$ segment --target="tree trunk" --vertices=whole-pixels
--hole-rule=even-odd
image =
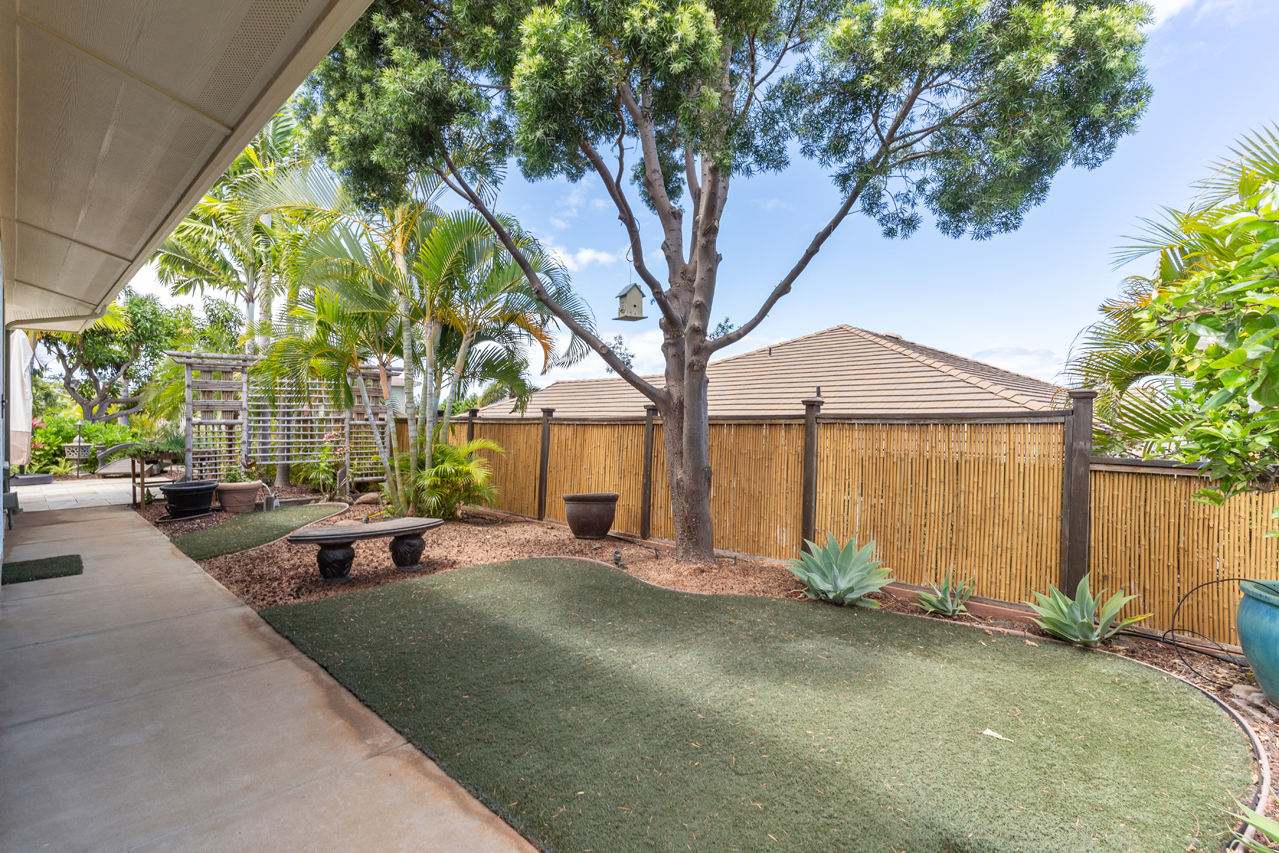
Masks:
[[[468,330],[464,335],[454,367],[453,376],[449,394],[444,409],[444,413],[441,426],[441,443],[451,443],[448,430],[469,351],[473,336],[473,332]]]
[[[402,222],[396,236],[394,247],[394,258],[397,269],[401,277],[401,287],[398,303],[401,327],[401,343],[404,371],[405,413],[407,429],[410,480],[416,478],[418,469],[418,434],[415,407],[415,392],[413,374],[414,355],[408,290],[410,286],[404,240]]]
[[[443,327],[435,321],[428,322],[426,349],[423,354],[423,378],[422,405],[419,415],[419,431],[427,446],[425,466],[430,467],[433,463],[434,426],[438,395],[438,384],[436,380],[436,355]]]

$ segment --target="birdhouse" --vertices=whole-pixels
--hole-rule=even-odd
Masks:
[[[646,319],[643,313],[643,292],[639,285],[631,283],[618,294],[619,304],[617,320],[634,321]]]

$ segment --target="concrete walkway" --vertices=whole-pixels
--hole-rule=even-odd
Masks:
[[[341,686],[127,508],[105,507],[24,514],[6,536],[6,562],[78,552],[84,560],[84,575],[5,586],[0,594],[0,851],[425,851],[534,851],[523,840]]]
[[[15,486],[13,490],[17,495],[20,507],[27,512],[127,505],[132,501],[129,477],[108,479],[86,478],[75,480],[64,480],[42,485]]]

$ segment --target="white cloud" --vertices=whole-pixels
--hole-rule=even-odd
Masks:
[[[623,257],[623,253],[612,253],[592,248],[582,248],[573,253],[551,240],[543,239],[543,243],[548,252],[560,262],[569,272],[576,272],[592,264],[607,265],[614,263]]]
[[[1251,10],[1257,0],[1148,0],[1154,9],[1154,19],[1152,27],[1158,27],[1176,15],[1197,8],[1196,23],[1211,15],[1216,22],[1223,22],[1230,26],[1237,26],[1248,21]]]
[[[600,212],[605,211],[609,206],[605,200],[597,197],[592,199],[590,202],[591,209]]]
[[[753,199],[753,203],[765,212],[770,213],[778,209],[787,209],[791,207],[790,203],[778,198],[771,198],[766,200],[758,199]]]
[[[568,227],[569,223],[561,218],[551,217],[549,221],[552,226],[558,229],[564,229]]]
[[[970,357],[1003,369],[1029,376],[1048,382],[1054,382],[1064,365],[1065,357],[1047,348],[1034,350],[1017,347],[996,347],[973,353]]]

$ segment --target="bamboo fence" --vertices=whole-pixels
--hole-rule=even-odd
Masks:
[[[1013,602],[1029,598],[1032,590],[1054,586],[1059,580],[1063,452],[1061,423],[1020,423],[863,424],[859,423],[823,423],[818,431],[817,532],[822,542],[829,533],[842,542],[854,537],[860,542],[876,541],[876,558],[886,561],[896,579],[916,584],[940,579],[951,569],[958,578],[976,577],[979,595]]]
[[[1162,471],[1141,473],[1094,469],[1091,473],[1092,535],[1089,552],[1095,592],[1103,586],[1140,596],[1125,609],[1125,614],[1154,613],[1142,626],[1168,631],[1176,603],[1196,586],[1209,581],[1239,577],[1279,581],[1279,540],[1266,536],[1275,526],[1270,516],[1279,504],[1279,493],[1238,495],[1219,507],[1194,500],[1194,494],[1206,484],[1201,477]],[[1176,619],[1178,633],[1188,629],[1224,643],[1237,644],[1235,610],[1240,594],[1236,583],[1222,583],[1200,589],[1186,601]]]
[[[1061,583],[1064,439],[1061,421],[897,423],[822,418],[816,434],[816,536],[876,543],[876,557],[892,568],[894,578],[914,585],[940,579],[950,569],[960,578],[976,577],[978,596],[1017,603]],[[1204,480],[1184,470],[1105,470],[1091,470],[1091,535],[1089,557],[1094,593],[1104,587],[1139,595],[1126,612],[1154,612],[1142,627],[1166,631],[1179,598],[1204,581],[1241,576],[1279,580],[1279,540],[1268,537],[1279,494],[1240,495],[1218,508],[1192,499]],[[799,418],[710,423],[714,541],[718,549],[780,560],[796,557],[800,547],[804,422]],[[639,534],[644,472],[644,423],[636,419],[596,422],[551,419],[547,469],[546,518],[564,520],[563,493],[619,492],[615,532]],[[496,508],[535,517],[543,421],[529,418],[518,420],[476,419],[473,435],[498,442],[506,454],[487,453],[500,494]],[[1176,627],[1235,644],[1234,610],[1240,593],[1236,584],[1219,584],[1197,592],[1181,610]],[[654,423],[651,537],[674,539],[661,422]],[[464,441],[468,424],[455,421],[453,440]]]

